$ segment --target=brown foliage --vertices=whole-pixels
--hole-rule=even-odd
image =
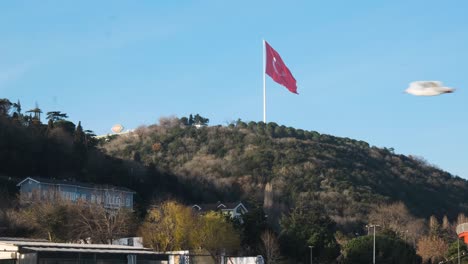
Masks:
[[[80,201],[76,203],[60,200],[54,201],[31,201],[28,206],[23,208],[19,212],[21,218],[28,222],[33,229],[36,237],[42,238],[46,238],[50,241],[63,242],[80,241],[88,241],[95,243],[111,244],[113,240],[133,234],[135,221],[132,212],[124,209],[109,210],[100,205],[88,203]]]
[[[132,212],[127,209],[116,209],[108,210],[97,204],[85,203],[77,204],[70,209],[76,217],[72,223],[75,237],[89,238],[92,243],[111,244],[116,239],[124,237],[134,233],[136,225],[135,224],[135,219]]]
[[[444,260],[444,255],[448,249],[448,245],[442,238],[431,236],[425,236],[420,238],[417,244],[417,254],[421,256],[424,262],[435,263],[441,262],[440,261]]]
[[[422,233],[424,233],[424,221],[416,218],[412,216],[406,206],[401,202],[391,204],[378,206],[375,210],[370,213],[368,217],[370,223],[379,225],[386,229],[392,230],[403,238],[415,241],[419,238]]]
[[[161,146],[162,147],[160,143],[154,143],[152,146],[152,150],[155,152],[157,152],[161,150]]]

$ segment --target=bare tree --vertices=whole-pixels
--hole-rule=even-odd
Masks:
[[[423,233],[425,227],[423,219],[418,219],[411,215],[409,211],[402,201],[397,203],[382,205],[379,206],[373,211],[369,214],[369,223],[372,223],[380,225],[385,229],[388,229],[393,231],[399,235],[408,242],[414,241],[418,240],[419,236]]]
[[[33,200],[24,208],[20,211],[21,217],[27,221],[34,230],[35,236],[46,238],[50,241],[64,242],[68,236],[67,221],[70,216],[67,211],[67,205],[64,203],[53,203],[49,201],[37,201]]]
[[[93,243],[111,244],[116,239],[134,234],[135,228],[135,220],[131,211],[127,209],[122,209],[122,208],[110,210],[103,207],[102,205],[89,203],[76,204],[75,212],[76,218],[73,224],[74,237],[79,238],[90,238]]]
[[[438,263],[443,260],[444,260],[444,256],[448,249],[448,244],[441,238],[433,236],[424,236],[418,241],[417,248],[417,254],[422,257],[424,263]]]
[[[280,252],[278,240],[276,235],[273,231],[269,230],[267,230],[262,233],[261,237],[262,247],[263,253],[266,259],[266,263],[268,264],[272,264],[277,263],[278,260],[280,256]]]

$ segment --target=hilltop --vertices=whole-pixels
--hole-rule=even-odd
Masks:
[[[211,186],[201,193],[191,193],[198,200],[211,201],[218,199],[232,200],[241,199],[263,204],[269,215],[276,223],[281,214],[287,212],[299,202],[315,201],[323,204],[327,212],[341,227],[356,228],[364,223],[370,210],[379,204],[397,201],[402,201],[415,216],[423,217],[448,215],[452,220],[459,212],[465,212],[468,207],[468,182],[429,164],[421,158],[395,154],[392,148],[381,148],[370,146],[367,142],[334,136],[282,126],[275,123],[252,122],[246,123],[240,120],[228,126],[193,126],[186,118],[161,119],[160,124],[139,128],[129,135],[118,137],[102,145],[103,152],[113,157],[138,162],[175,176],[180,183],[188,182],[200,186]]]

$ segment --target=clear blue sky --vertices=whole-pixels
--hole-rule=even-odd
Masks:
[[[468,178],[468,29],[468,1],[401,1],[177,1],[0,1],[0,96],[14,101],[20,99],[25,111],[33,107],[36,101],[44,111],[60,110],[69,114],[70,120],[100,134],[108,133],[112,124],[121,123],[127,128],[156,123],[161,116],[186,116],[192,112],[210,118],[210,124],[226,124],[232,120],[258,121],[262,120],[262,38],[266,39],[281,55],[298,81],[298,95],[293,94],[267,78],[268,121],[322,133],[364,140],[375,146],[395,148],[396,153],[417,155],[456,175]],[[401,93],[414,80],[439,80],[457,89],[456,93],[436,97],[423,98]]]

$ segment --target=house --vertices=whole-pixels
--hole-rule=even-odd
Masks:
[[[49,242],[42,242],[11,238],[11,239],[0,238],[0,263],[10,264],[63,263],[84,263],[117,264],[167,264],[169,261],[169,254],[155,252],[147,248],[139,248],[128,246],[114,245],[92,244],[53,243]]]
[[[54,201],[58,199],[75,202],[82,200],[90,203],[101,204],[107,209],[118,209],[120,208],[133,209],[133,197],[135,192],[129,189],[107,185],[101,185],[62,180],[48,179],[36,177],[28,177],[16,185],[20,188],[20,196],[23,201],[34,200],[47,201]]]
[[[248,212],[247,208],[246,208],[242,202],[226,203],[222,203],[218,201],[217,203],[213,204],[196,204],[192,206],[193,209],[198,212],[203,213],[210,211],[218,211],[231,216],[231,218],[236,219],[240,219],[242,222],[242,215]]]

